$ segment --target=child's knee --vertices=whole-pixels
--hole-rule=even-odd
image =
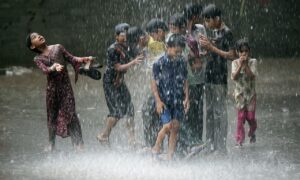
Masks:
[[[247,112],[247,120],[250,121],[255,121],[255,112]]]
[[[180,124],[178,120],[173,120],[172,123],[171,130],[176,131],[178,131],[180,127]]]

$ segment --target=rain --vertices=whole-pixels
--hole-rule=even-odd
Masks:
[[[250,1],[242,0],[201,0],[184,1],[132,0],[124,1],[112,0],[108,1],[100,0],[85,1],[81,0],[65,1],[35,0],[1,0],[0,5],[1,31],[0,46],[0,179],[6,180],[59,179],[63,180],[104,179],[205,179],[209,180],[222,179],[292,180],[300,179],[300,109],[300,91],[299,28],[300,18],[299,1],[261,0]],[[81,124],[84,147],[83,152],[75,152],[70,138],[56,137],[56,149],[52,152],[44,152],[48,139],[46,103],[46,92],[47,78],[33,62],[34,54],[28,50],[25,44],[26,35],[30,32],[38,32],[45,36],[49,44],[63,44],[74,56],[95,56],[104,67],[99,69],[103,76],[105,70],[106,50],[114,40],[114,28],[116,24],[123,22],[144,28],[151,18],[159,18],[167,22],[170,16],[182,10],[188,2],[197,2],[204,6],[210,3],[214,3],[221,8],[224,21],[233,32],[235,41],[245,36],[250,40],[252,57],[257,59],[258,75],[256,79],[256,92],[257,96],[256,117],[258,125],[255,144],[250,144],[247,136],[242,148],[235,147],[236,112],[233,94],[234,82],[230,79],[231,61],[228,61],[228,90],[226,99],[228,115],[227,154],[200,152],[190,159],[183,159],[176,152],[173,161],[156,160],[151,153],[143,148],[144,140],[142,109],[150,86],[148,74],[143,70],[147,65],[146,61],[128,70],[125,76],[125,81],[130,92],[135,114],[135,137],[140,147],[132,148],[128,143],[128,133],[125,122],[122,118],[113,129],[110,136],[110,146],[98,142],[96,136],[105,126],[105,120],[109,111],[105,99],[102,80],[96,80],[81,75],[75,85],[74,79],[75,75],[73,67],[67,66],[76,102],[76,112]],[[164,140],[162,151],[166,151],[168,142]],[[204,143],[206,130],[204,128],[203,137]],[[245,124],[246,132],[249,126]],[[206,123],[204,114],[204,127]]]

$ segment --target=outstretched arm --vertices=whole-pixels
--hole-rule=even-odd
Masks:
[[[231,60],[235,59],[236,57],[236,55],[234,49],[230,49],[229,51],[224,51],[218,48],[210,42],[207,38],[208,37],[206,37],[202,35],[200,35],[200,37],[199,41],[202,47],[208,50],[209,51],[213,52],[217,54],[226,59]]]
[[[122,71],[120,72],[126,71],[132,66],[136,64],[140,64],[141,63],[143,59],[143,55],[140,55],[138,56],[134,59],[128,63],[126,64],[116,63],[114,66],[114,68],[118,71]]]

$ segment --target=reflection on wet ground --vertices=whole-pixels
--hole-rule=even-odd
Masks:
[[[299,108],[300,102],[300,59],[268,59],[259,61],[259,76],[257,80],[258,103],[257,112],[258,127],[256,144],[251,145],[247,142],[241,150],[234,147],[235,116],[231,94],[234,85],[229,81],[229,91],[228,110],[229,118],[228,141],[228,153],[225,157],[217,153],[209,154],[202,154],[189,161],[183,161],[177,160],[171,163],[153,161],[150,155],[132,152],[127,145],[125,123],[121,121],[113,131],[111,139],[111,150],[97,143],[95,136],[103,126],[107,111],[102,88],[102,82],[81,77],[79,81],[74,88],[77,112],[81,121],[85,143],[85,153],[74,153],[69,138],[65,139],[57,138],[57,151],[50,154],[44,153],[43,149],[47,141],[45,101],[45,91],[46,77],[38,70],[34,69],[32,73],[27,73],[20,75],[0,76],[0,179],[116,179],[229,179],[300,179],[300,134],[298,130],[300,126],[300,112]],[[143,140],[141,115],[140,108],[136,106],[136,136],[139,141]],[[138,82],[130,76],[128,84],[132,93],[137,89],[137,82],[144,86],[145,82]],[[135,104],[140,104],[139,92],[131,94]],[[128,75],[135,74],[129,71]]]

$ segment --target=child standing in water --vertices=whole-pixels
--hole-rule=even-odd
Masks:
[[[47,112],[47,121],[49,136],[49,145],[45,149],[45,151],[53,151],[55,147],[55,139],[56,135],[63,137],[63,138],[71,136],[72,143],[76,151],[80,151],[83,150],[83,141],[80,123],[75,110],[75,100],[70,80],[68,75],[68,71],[66,67],[67,63],[70,63],[73,67],[75,71],[75,83],[77,80],[79,69],[82,63],[86,63],[91,61],[93,57],[76,57],[72,55],[60,44],[51,45],[47,45],[44,37],[37,33],[33,32],[34,33],[29,33],[26,39],[26,44],[29,49],[37,53],[37,55],[34,59],[34,61],[37,65],[47,76],[46,102]]]
[[[248,134],[248,136],[250,139],[250,143],[254,143],[256,140],[255,131],[257,127],[256,119],[255,118],[256,102],[255,79],[257,75],[257,60],[250,57],[250,47],[248,42],[244,39],[237,40],[236,46],[239,59],[234,60],[232,63],[232,71],[231,78],[235,83],[234,96],[238,113],[238,118],[236,136],[236,142],[238,147],[241,147],[245,138],[245,134],[244,125],[246,119],[250,127]]]
[[[152,151],[153,154],[157,154],[160,153],[160,148],[163,140],[166,134],[169,134],[168,152],[167,155],[169,160],[171,160],[175,151],[178,133],[180,126],[179,122],[184,119],[184,115],[187,111],[189,107],[188,82],[187,84],[187,64],[182,55],[182,51],[185,47],[185,40],[183,36],[179,34],[172,34],[168,40],[166,53],[154,63],[153,68],[153,79],[151,83],[151,88],[155,98],[156,110],[160,117],[160,121],[163,126],[157,135],[157,139]]]

